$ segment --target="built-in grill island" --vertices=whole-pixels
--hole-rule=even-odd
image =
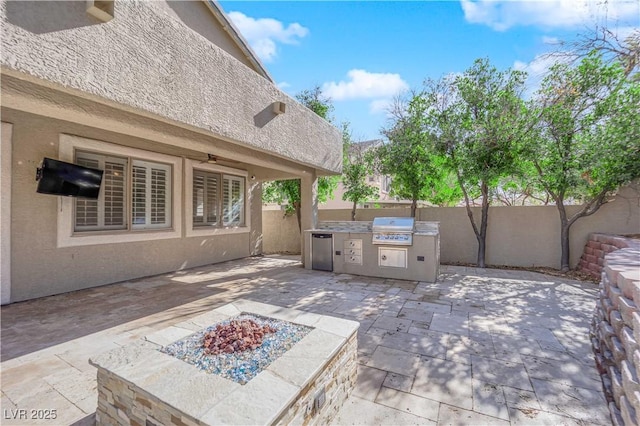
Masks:
[[[325,221],[319,223],[317,229],[304,231],[305,237],[305,264],[308,269],[314,269],[313,234],[332,234],[333,272],[388,278],[435,282],[438,276],[440,252],[439,241],[439,222],[416,221],[409,217],[376,217],[373,222],[357,221]]]

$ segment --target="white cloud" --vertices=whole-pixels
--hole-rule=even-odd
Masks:
[[[557,45],[562,42],[561,41],[559,38],[555,37],[548,36],[544,36],[542,37],[542,41],[544,44],[551,45]]]
[[[399,93],[408,90],[409,86],[398,74],[390,73],[373,73],[359,69],[352,69],[347,73],[348,81],[330,82],[323,84],[322,88],[323,94],[337,101],[353,99],[375,99],[390,98]]]
[[[283,90],[287,88],[292,87],[290,86],[292,85],[285,81],[279,83],[277,83],[277,87],[281,90]]]
[[[576,27],[592,23],[607,24],[606,26],[611,28],[625,23],[638,26],[640,19],[640,3],[636,0],[614,0],[606,2],[599,0],[537,0],[533,1],[485,0],[460,0],[466,20],[471,23],[485,24],[498,31],[504,31],[515,26],[537,26],[545,28],[559,28]]]
[[[391,107],[393,102],[392,99],[377,99],[370,102],[369,106],[369,110],[371,114],[377,114],[384,113],[388,114],[389,110]]]
[[[528,63],[516,60],[513,65],[513,70],[524,71],[528,73],[527,79],[525,83],[526,88],[524,94],[526,98],[530,98],[539,88],[541,82],[548,72],[552,65],[561,60],[562,60],[562,57],[551,56],[547,55],[537,55],[532,61]],[[570,59],[569,55],[563,59],[569,61]]]
[[[277,20],[269,18],[261,18],[257,19],[247,16],[240,12],[233,11],[228,13],[230,19],[247,41],[258,57],[266,62],[272,61],[277,56],[277,43],[290,44],[298,44],[300,39],[308,35],[309,30],[297,23],[293,23],[286,26],[281,22]]]

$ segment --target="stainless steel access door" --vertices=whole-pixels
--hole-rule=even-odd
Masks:
[[[332,234],[318,233],[312,233],[312,246],[311,250],[312,268],[314,270],[333,271],[333,249],[332,245],[333,241]]]

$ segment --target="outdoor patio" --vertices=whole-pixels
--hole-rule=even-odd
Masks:
[[[2,331],[1,360],[2,424],[93,424],[97,400],[95,369],[87,363],[91,357],[240,298],[360,321],[358,386],[337,417],[335,424],[451,424],[470,425],[493,424],[597,425],[610,424],[609,414],[593,360],[588,332],[598,286],[530,272],[442,266],[440,280],[436,284],[335,274],[302,269],[296,257],[273,257],[250,258],[156,276],[4,306],[1,311]],[[34,420],[29,418],[32,410],[56,410],[56,420]],[[20,409],[26,409],[27,420],[11,420]]]

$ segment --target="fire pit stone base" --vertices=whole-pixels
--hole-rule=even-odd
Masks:
[[[96,415],[96,424],[142,425],[282,424],[329,424],[355,386],[357,359],[357,322],[249,301],[240,300],[155,333],[138,342],[103,354],[89,361],[98,368],[98,407]],[[310,333],[246,384],[242,385],[214,374],[208,374],[185,362],[160,352],[160,348],[195,332],[241,313],[249,313],[314,327]]]

